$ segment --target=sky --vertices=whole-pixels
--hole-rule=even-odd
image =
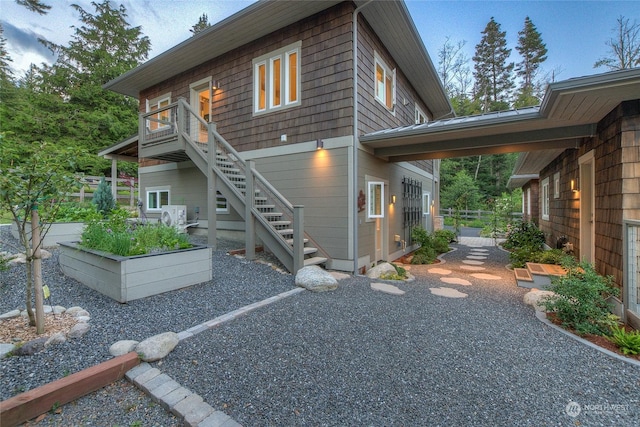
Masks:
[[[529,17],[537,28],[548,50],[548,58],[542,66],[545,73],[553,73],[556,81],[608,71],[603,68],[594,69],[593,64],[600,58],[609,54],[609,47],[604,43],[613,36],[617,18],[621,16],[640,22],[640,0],[616,1],[531,1],[523,0],[483,1],[456,1],[406,0],[408,9],[434,64],[438,65],[438,53],[448,37],[453,43],[465,41],[465,54],[469,59],[473,57],[476,44],[480,43],[481,33],[492,16],[506,34],[508,47],[512,49],[511,61],[518,62],[520,58],[515,49],[519,32],[523,28],[525,17]],[[96,13],[89,0],[43,0],[53,7],[47,15],[41,16],[17,5],[14,0],[0,0],[0,19],[7,42],[6,47],[12,60],[15,77],[21,77],[30,64],[51,63],[55,58],[37,40],[41,38],[66,46],[74,32],[72,26],[79,24],[79,14],[69,5],[77,4],[90,13]],[[155,57],[191,36],[189,31],[203,13],[207,14],[210,23],[215,23],[253,3],[251,0],[121,0],[115,2],[125,6],[131,26],[141,26],[143,34],[150,38],[152,48],[149,58]]]

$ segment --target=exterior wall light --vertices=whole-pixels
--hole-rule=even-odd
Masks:
[[[396,202],[396,195],[391,195],[391,199],[390,202],[391,204],[395,204]]]
[[[316,142],[317,150],[319,150],[323,149],[324,144],[323,141],[324,140],[318,139]]]
[[[578,181],[577,179],[571,179],[570,184],[572,193],[573,192],[579,192],[579,188]]]

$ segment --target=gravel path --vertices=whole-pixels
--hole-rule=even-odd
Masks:
[[[492,425],[595,425],[636,426],[640,417],[640,370],[580,344],[536,321],[532,309],[521,302],[526,290],[515,287],[512,273],[506,270],[507,256],[503,251],[490,246],[484,272],[501,277],[498,281],[471,276],[478,273],[460,268],[471,248],[456,244],[457,250],[446,255],[444,264],[410,268],[418,280],[398,286],[407,293],[399,297],[371,290],[368,278],[354,277],[341,281],[338,291],[318,294],[305,291],[183,341],[166,359],[153,365],[245,426],[283,425]],[[118,304],[61,275],[55,257],[45,263],[45,278],[57,305],[80,305],[91,312],[93,329],[79,341],[52,348],[31,357],[3,359],[0,363],[3,378],[2,399],[110,358],[107,346],[122,338],[141,339],[166,330],[182,331],[226,312],[293,288],[293,278],[260,264],[251,263],[223,254],[234,243],[222,241],[214,259],[214,282],[128,304]],[[123,380],[110,387],[62,407],[61,414],[48,416],[40,425],[176,425],[176,420]],[[21,306],[21,268],[14,267],[9,273],[0,273],[0,312]],[[429,288],[449,287],[469,295],[458,299],[433,295]],[[471,286],[454,285],[441,282],[441,276],[469,279]],[[570,401],[578,403],[583,411],[574,419],[564,411]],[[447,275],[428,273],[431,268],[451,270]],[[5,227],[0,227],[3,242],[6,238]]]

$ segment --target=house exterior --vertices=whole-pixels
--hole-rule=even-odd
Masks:
[[[410,126],[452,116],[452,107],[403,1],[315,1],[297,2],[264,0],[254,4],[106,84],[105,88],[140,99],[139,135],[100,153],[107,158],[139,160],[140,194],[144,196],[143,211],[148,218],[161,218],[164,205],[186,205],[188,221],[197,219],[196,231],[206,231],[213,246],[217,237],[235,234],[244,237],[248,256],[253,256],[254,245],[261,244],[278,256],[292,272],[306,264],[321,263],[332,269],[360,272],[383,260],[393,260],[412,248],[411,229],[418,225],[434,229],[434,212],[438,212],[439,159],[390,161],[359,143],[360,136],[383,130]]]

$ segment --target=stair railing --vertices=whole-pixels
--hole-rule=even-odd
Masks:
[[[217,132],[215,123],[207,123],[191,107],[184,98],[180,98],[177,105],[178,125],[178,138],[185,147],[188,145],[196,150],[202,158],[209,163],[208,167],[215,172],[216,178],[222,180],[227,188],[240,200],[244,200],[245,212],[239,212],[244,218],[247,225],[246,236],[246,244],[247,258],[254,256],[255,242],[253,227],[253,221],[257,220],[269,232],[272,242],[277,242],[278,248],[270,248],[273,252],[294,275],[304,264],[304,230],[303,226],[304,210],[303,206],[293,205],[266,180],[255,168],[253,160],[246,162],[234,148]],[[273,225],[256,206],[256,196],[262,204],[273,204],[285,220],[291,221],[291,226],[293,230],[293,242],[291,246],[279,231],[282,227]],[[232,162],[235,169],[239,170],[239,176],[244,175],[246,185],[244,195],[237,184],[241,180],[234,181],[231,175],[227,175],[218,164],[217,159],[226,159]],[[191,135],[200,135],[200,132],[191,132],[194,126],[207,126],[208,141],[194,140]],[[212,164],[207,160],[212,158],[217,160]],[[210,223],[209,227],[216,227]]]

